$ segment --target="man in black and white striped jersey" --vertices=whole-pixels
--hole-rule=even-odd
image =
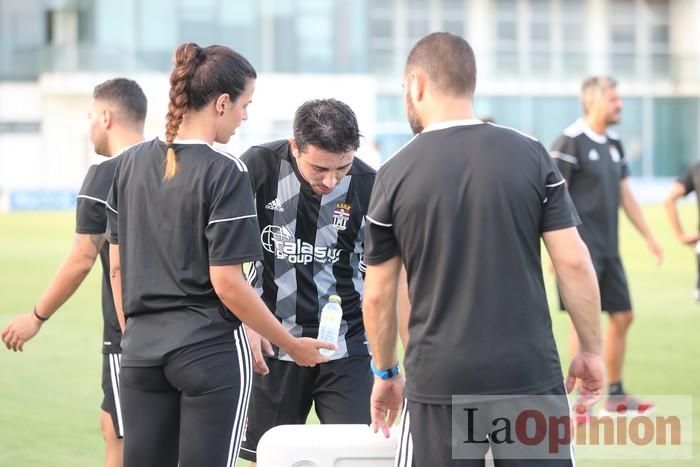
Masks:
[[[332,295],[341,296],[343,315],[337,349],[330,361],[311,368],[299,367],[283,352],[248,330],[253,352],[255,375],[246,436],[241,448],[241,458],[255,461],[258,440],[269,429],[280,424],[304,424],[313,402],[321,423],[369,423],[369,398],[372,379],[369,363],[369,354],[362,318],[363,264],[365,219],[376,171],[353,155],[359,145],[360,132],[352,108],[333,98],[305,102],[296,110],[294,121],[294,137],[251,147],[241,158],[248,167],[255,195],[264,257],[254,270],[258,290],[267,306],[293,335],[315,337],[318,332],[320,311]]]
[[[88,170],[77,198],[76,221],[76,235],[68,255],[47,287],[30,312],[15,317],[2,332],[2,339],[8,349],[22,351],[23,345],[38,333],[43,323],[51,317],[77,290],[92,268],[99,255],[102,265],[102,307],[104,324],[102,385],[104,394],[100,423],[106,446],[106,467],[118,467],[122,465],[123,427],[118,392],[118,377],[121,349],[121,333],[115,310],[109,278],[109,257],[105,234],[107,222],[105,210],[105,203],[112,181],[119,154],[126,148],[142,141],[147,107],[147,100],[141,88],[135,81],[123,78],[116,78],[101,83],[94,88],[92,105],[89,114],[90,138],[98,155],[93,165]]]

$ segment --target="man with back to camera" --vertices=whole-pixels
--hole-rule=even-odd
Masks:
[[[656,258],[659,265],[663,262],[663,252],[646,222],[643,214],[630,188],[628,180],[629,171],[623,148],[618,135],[608,128],[620,121],[622,101],[617,90],[617,83],[612,77],[594,76],[583,81],[581,96],[584,115],[565,130],[552,146],[551,154],[565,179],[571,196],[582,221],[579,231],[591,254],[597,275],[601,298],[601,308],[610,315],[604,342],[604,355],[607,371],[608,393],[604,408],[608,412],[646,413],[655,406],[652,401],[641,401],[627,394],[623,387],[623,368],[627,336],[634,317],[625,273],[620,256],[618,241],[618,210],[621,206],[632,223],[645,240],[650,251]],[[572,333],[569,340],[570,355],[575,354],[579,342]],[[578,424],[585,423],[589,417],[582,416],[577,419]]]
[[[37,334],[43,325],[77,290],[92,268],[99,255],[102,267],[103,357],[102,379],[103,397],[100,423],[105,443],[105,467],[118,467],[122,466],[123,429],[119,399],[118,375],[121,355],[121,332],[114,305],[109,277],[109,263],[108,246],[105,241],[106,224],[105,201],[110,188],[119,154],[126,148],[144,140],[144,125],[147,109],[147,100],[141,88],[135,81],[123,78],[116,78],[101,83],[94,88],[92,105],[89,113],[90,137],[96,154],[102,156],[88,170],[77,198],[76,221],[76,235],[68,255],[30,313],[23,314],[14,318],[2,332],[2,339],[8,349],[22,351],[23,345]]]
[[[415,137],[379,169],[371,199],[365,257],[368,266],[364,304],[365,325],[373,354],[374,385],[371,402],[373,428],[387,435],[404,401],[404,380],[399,371],[396,350],[398,327],[396,300],[402,262],[406,267],[410,299],[409,336],[405,361],[406,377],[403,425],[395,466],[483,466],[485,453],[491,446],[497,466],[572,466],[574,457],[567,445],[555,459],[503,459],[504,454],[483,430],[476,433],[473,457],[456,458],[452,451],[459,448],[453,438],[453,397],[477,397],[491,395],[527,401],[532,394],[545,396],[557,414],[566,417],[569,411],[566,393],[580,377],[583,402],[590,404],[603,387],[599,298],[590,256],[575,227],[579,222],[562,177],[542,144],[520,132],[475,120],[472,109],[477,70],[472,49],[461,37],[448,33],[433,33],[420,40],[409,54],[404,74],[404,104]],[[563,297],[583,346],[571,364],[565,386],[551,327],[540,258],[540,238],[544,241],[562,283]]]
[[[330,361],[311,368],[299,367],[287,356],[251,330],[248,330],[256,373],[251,399],[246,436],[241,448],[241,458],[255,462],[258,439],[270,428],[283,424],[304,424],[313,402],[321,423],[369,423],[369,398],[372,382],[366,338],[362,318],[365,218],[376,171],[354,155],[361,137],[354,112],[348,105],[334,98],[306,101],[296,110],[293,125],[294,137],[252,147],[241,156],[248,168],[255,194],[264,258],[253,271],[262,299],[287,329],[295,336],[317,337],[321,309],[333,294],[341,297],[343,313],[338,348]]]

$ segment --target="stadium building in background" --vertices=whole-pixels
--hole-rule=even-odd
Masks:
[[[577,95],[583,77],[604,72],[618,78],[625,106],[619,127],[635,177],[669,177],[678,175],[700,152],[700,0],[119,0],[0,0],[0,209],[58,208],[70,204],[93,155],[87,132],[86,115],[94,84],[119,75],[139,80],[150,100],[146,136],[162,135],[168,88],[167,76],[174,48],[183,41],[231,46],[249,58],[260,74],[250,116],[228,148],[238,154],[252,144],[290,135],[293,112],[306,98],[337,96],[355,109],[365,138],[358,155],[377,165],[411,137],[401,100],[401,75],[405,57],[416,40],[429,32],[443,30],[462,35],[474,46],[479,66],[476,103],[476,115],[493,117],[497,122],[533,134],[548,146],[564,128],[581,114]]]

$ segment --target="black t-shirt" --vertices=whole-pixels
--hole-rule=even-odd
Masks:
[[[471,120],[444,123],[430,127],[415,137],[379,170],[371,199],[365,257],[367,264],[379,264],[399,254],[406,267],[412,308],[409,323],[409,342],[405,362],[407,377],[406,396],[413,401],[436,404],[449,404],[453,395],[493,394],[536,394],[561,383],[562,374],[552,331],[541,267],[540,236],[544,232],[575,226],[579,221],[561,176],[546,150],[539,142],[511,129]]]
[[[700,187],[700,162],[697,162],[689,167],[677,180],[677,182],[683,185],[685,189],[685,195],[695,191],[697,199],[698,208],[700,211],[700,190],[697,189]],[[700,212],[697,220],[700,222]],[[698,228],[700,231],[700,224]]]
[[[165,142],[155,139],[128,149],[120,158],[108,200],[108,240],[120,247],[123,307],[127,318],[127,326],[122,341],[122,366],[147,366],[160,364],[165,353],[181,347],[231,333],[241,322],[225,307],[216,294],[210,281],[209,266],[237,264],[260,259],[259,232],[247,169],[241,161],[200,141],[180,141],[175,144],[180,169],[174,179],[163,181],[166,147]]]
[[[299,173],[287,140],[280,140],[250,148],[241,158],[247,164],[255,193],[264,259],[256,265],[257,285],[264,301],[290,333],[296,336],[317,337],[320,312],[331,295],[339,295],[342,300],[343,315],[337,349],[332,359],[369,354],[362,319],[361,301],[363,292],[365,219],[376,171],[356,157],[349,172],[330,193],[322,196],[315,194],[308,183]],[[275,348],[277,359],[292,360],[288,355]]]
[[[111,187],[115,170],[119,157],[118,156],[108,159],[101,157],[102,161],[90,166],[77,197],[76,222],[76,234],[106,234],[107,218],[105,207],[107,196]],[[120,353],[121,332],[116,314],[109,275],[109,246],[106,241],[100,252],[100,257],[102,268],[101,302],[103,317],[103,353]]]
[[[620,181],[629,175],[625,154],[618,136],[610,131],[604,135],[595,134],[582,120],[578,120],[564,131],[551,147],[551,154],[567,183],[569,191],[582,221],[578,231],[594,258],[619,257],[618,238],[618,215],[620,203]]]

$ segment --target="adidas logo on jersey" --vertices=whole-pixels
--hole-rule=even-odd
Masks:
[[[283,208],[281,202],[276,198],[264,206],[266,207],[264,208],[275,211],[283,212]]]

